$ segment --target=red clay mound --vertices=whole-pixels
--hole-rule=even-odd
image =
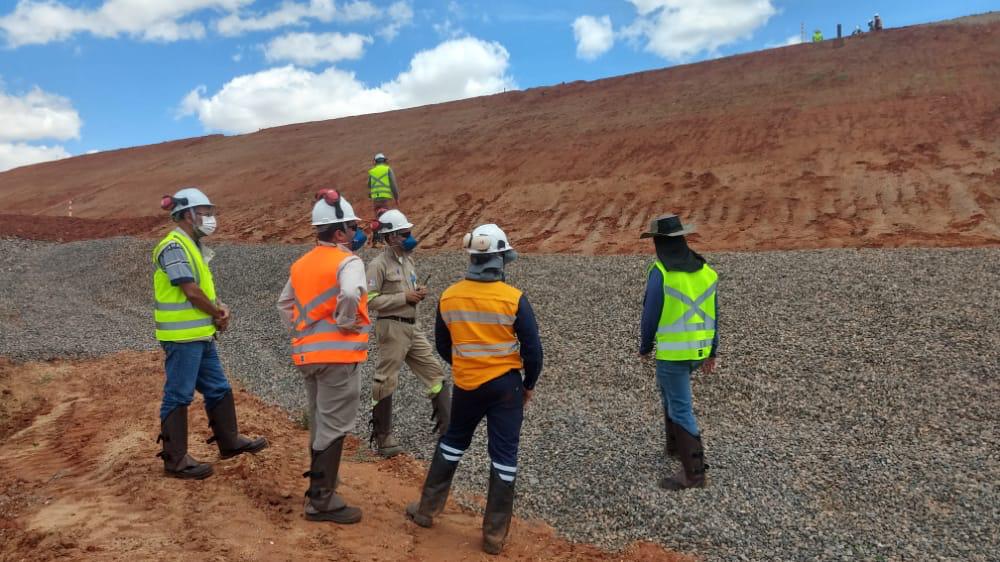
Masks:
[[[319,187],[336,186],[368,214],[363,191],[369,159],[375,151],[387,152],[401,182],[403,208],[420,227],[425,247],[453,247],[473,223],[495,221],[507,228],[518,249],[543,252],[614,253],[645,250],[636,237],[652,216],[670,209],[700,225],[702,249],[775,249],[857,246],[960,246],[1000,244],[1000,20],[986,17],[975,23],[948,23],[897,29],[850,39],[794,46],[593,82],[565,84],[388,113],[282,127],[236,137],[211,136],[91,155],[0,173],[0,209],[7,213],[63,215],[72,196],[75,215],[90,218],[144,217],[156,213],[160,195],[186,185],[200,185],[221,207],[222,236],[247,241],[302,241],[312,237],[307,220],[311,194]],[[0,234],[7,232],[7,218],[0,218]]]

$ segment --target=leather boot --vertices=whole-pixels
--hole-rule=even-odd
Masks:
[[[700,488],[705,486],[705,470],[704,455],[701,437],[692,435],[680,425],[674,423],[674,430],[677,440],[678,451],[682,467],[675,475],[661,479],[660,487],[672,491],[677,491],[689,488]]]
[[[305,494],[305,519],[312,521],[328,521],[340,524],[351,524],[359,522],[363,515],[359,508],[348,506],[340,496],[336,494],[336,488],[343,447],[344,437],[340,437],[334,441],[325,449],[321,451],[311,449],[311,469],[302,475],[310,478],[309,487]]]
[[[372,432],[370,440],[374,444],[378,454],[385,458],[390,458],[403,452],[403,448],[392,434],[392,394],[380,400],[373,408],[372,413]]]
[[[510,527],[515,490],[513,481],[509,482],[503,480],[497,470],[491,467],[488,495],[483,520],[483,551],[489,554],[496,555],[501,552]]]
[[[447,461],[444,457],[439,444],[435,451],[425,482],[422,489],[421,498],[418,502],[412,502],[406,508],[406,515],[420,527],[431,527],[433,523],[433,518],[441,513],[445,506],[458,462]]]
[[[439,438],[444,435],[450,422],[451,406],[451,389],[447,382],[443,382],[441,390],[437,393],[431,396],[432,408],[431,420],[435,422],[434,427],[434,432],[438,434]]]
[[[212,409],[207,411],[210,426],[214,435],[208,439],[208,443],[216,442],[222,459],[227,459],[243,453],[255,453],[267,447],[267,440],[262,437],[251,439],[239,434],[238,430],[235,406],[232,392],[228,392]]]
[[[162,451],[156,455],[164,460],[164,473],[169,476],[184,479],[203,479],[213,474],[213,467],[209,464],[199,462],[187,454],[188,433],[187,428],[187,406],[179,406],[170,412],[167,417],[161,423],[161,432],[157,439],[158,443],[162,441]]]
[[[666,457],[678,458],[678,452],[676,436],[674,429],[674,424],[670,419],[666,412],[664,412],[665,426],[665,448],[664,450]]]

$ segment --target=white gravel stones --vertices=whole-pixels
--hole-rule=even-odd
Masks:
[[[524,256],[509,268],[509,280],[528,294],[540,321],[546,366],[524,424],[516,511],[543,518],[569,537],[615,548],[640,538],[716,559],[848,559],[995,560],[1000,548],[1000,381],[1000,249],[914,250],[844,250],[715,254],[708,257],[720,273],[721,368],[715,375],[695,377],[695,409],[704,432],[710,484],[706,489],[675,494],[658,490],[656,478],[676,465],[662,460],[662,414],[652,366],[637,357],[638,321],[647,257]],[[117,239],[61,244],[0,240],[0,354],[19,359],[102,354],[121,349],[156,349],[152,334],[149,241]],[[295,413],[304,401],[300,383],[287,357],[288,343],[273,306],[290,264],[306,247],[223,245],[212,264],[224,299],[232,305],[235,323],[219,343],[227,370],[253,391]],[[408,450],[425,460],[432,449],[430,406],[416,380],[405,371],[396,403],[398,436]],[[432,297],[421,308],[421,325],[430,332],[436,295],[464,271],[464,254],[418,255],[418,270],[433,273]],[[458,471],[457,488],[483,495],[487,473],[485,427],[481,429]],[[371,361],[366,366],[359,434],[366,438]]]

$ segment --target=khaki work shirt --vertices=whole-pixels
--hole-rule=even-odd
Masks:
[[[392,316],[407,318],[416,318],[416,306],[406,302],[405,292],[409,290],[416,290],[417,278],[414,261],[409,255],[398,256],[392,247],[386,246],[383,252],[372,260],[366,268],[368,287],[368,309],[381,317]]]

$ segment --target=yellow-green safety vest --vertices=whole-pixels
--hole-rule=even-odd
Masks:
[[[389,177],[390,167],[386,164],[378,164],[369,170],[369,179],[368,183],[370,191],[370,199],[390,199],[394,198]]]
[[[713,269],[706,264],[697,272],[667,271],[661,261],[657,260],[647,268],[647,276],[655,266],[660,272],[663,278],[664,301],[656,335],[656,359],[674,361],[698,360],[707,358],[710,354],[716,330],[716,316],[715,299],[718,275]]]
[[[177,241],[184,250],[195,276],[195,281],[208,298],[214,302],[217,298],[212,274],[195,242],[185,234],[177,230],[173,230],[154,247],[152,258],[155,270],[153,278],[155,305],[154,312],[157,340],[174,342],[189,341],[212,336],[217,332],[212,316],[196,308],[188,299],[180,287],[172,285],[168,276],[157,264],[158,257],[167,244]]]

